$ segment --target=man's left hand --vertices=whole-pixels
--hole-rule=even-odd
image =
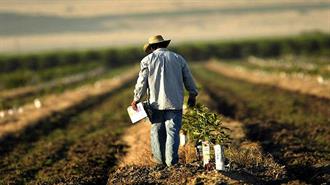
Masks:
[[[196,103],[196,97],[194,96],[189,96],[188,101],[187,103],[189,107],[194,107]]]
[[[133,110],[137,111],[137,103],[139,102],[133,101],[132,100],[131,105],[133,109]]]

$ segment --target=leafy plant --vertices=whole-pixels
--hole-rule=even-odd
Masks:
[[[187,131],[189,138],[196,140],[201,140],[208,141],[214,144],[218,144],[225,145],[229,144],[231,139],[228,132],[230,130],[222,125],[222,118],[218,115],[216,113],[212,113],[205,105],[198,104],[193,108],[188,110],[183,116],[182,126],[183,130]]]

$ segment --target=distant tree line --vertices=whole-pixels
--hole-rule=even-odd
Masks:
[[[204,60],[211,58],[235,59],[244,58],[249,56],[266,57],[276,57],[287,54],[304,55],[309,55],[313,54],[320,55],[330,55],[330,34],[320,33],[308,33],[297,36],[285,37],[270,38],[266,38],[250,39],[233,41],[221,42],[217,42],[209,43],[211,42],[192,43],[182,44],[172,49],[182,54],[189,60],[199,61]]]
[[[210,58],[215,58],[234,59],[247,57],[251,55],[261,57],[274,57],[286,54],[308,55],[313,54],[330,55],[330,33],[306,33],[298,36],[284,37],[249,39],[233,41],[221,41],[188,43],[177,45],[171,48],[184,56],[188,61],[199,61],[206,60]],[[95,62],[106,65],[110,67],[115,67],[132,63],[137,62],[145,56],[145,54],[140,47],[128,47],[124,48],[115,48],[94,50],[82,51],[71,51],[51,52],[47,53],[6,56],[0,56],[0,72],[10,72],[20,69],[39,70],[62,66],[69,65],[82,65],[86,63]]]

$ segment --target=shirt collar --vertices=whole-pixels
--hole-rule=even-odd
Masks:
[[[165,48],[159,48],[154,51],[167,51],[169,49]]]

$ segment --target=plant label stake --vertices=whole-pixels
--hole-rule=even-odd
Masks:
[[[34,99],[34,102],[35,108],[39,109],[43,106],[42,105],[41,101],[37,98],[38,99]]]
[[[210,147],[208,142],[206,141],[205,140],[202,144],[203,158],[203,166],[204,166],[209,163],[210,157]]]
[[[184,131],[181,131],[180,134],[180,146],[184,146],[186,143],[186,135]]]
[[[224,171],[225,170],[224,159],[224,150],[223,146],[216,144],[218,145],[214,145],[215,157],[216,166],[216,170]]]
[[[202,145],[197,145],[196,148],[196,155],[198,160],[200,161],[202,158]]]

